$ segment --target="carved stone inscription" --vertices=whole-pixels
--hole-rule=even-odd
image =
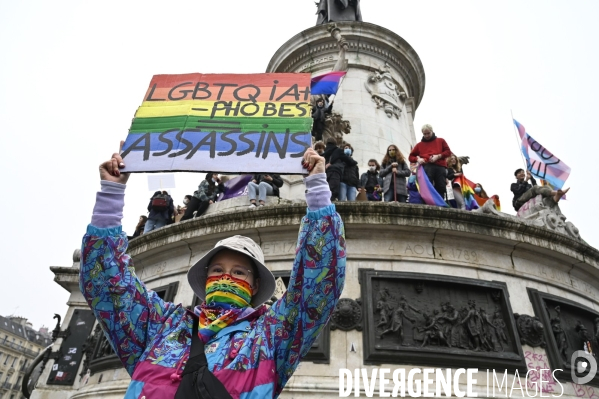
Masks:
[[[482,260],[481,255],[473,248],[459,246],[441,246],[437,245],[433,248],[431,245],[414,242],[400,241],[387,241],[382,243],[387,251],[397,255],[409,257],[419,257],[436,258],[449,260],[453,260],[471,263],[480,263]]]
[[[574,351],[582,351],[593,356],[599,363],[599,312],[569,300],[528,288],[528,292],[536,315],[546,327],[544,331],[547,345],[546,349],[550,364],[552,369],[563,369],[555,373],[559,379],[563,378],[568,381],[572,381],[571,374],[572,370],[585,370],[579,366],[580,361],[587,364],[587,372],[580,373],[580,376],[586,376],[590,370],[590,365],[582,358],[573,358]],[[599,386],[599,375],[588,382],[593,385]]]
[[[271,242],[266,242],[262,244],[262,249],[265,256],[270,256],[285,255],[294,254],[297,243],[294,241],[269,241]]]
[[[514,318],[509,302],[505,283],[460,278],[451,276],[383,271],[360,269],[365,325],[364,343],[365,351],[365,363],[377,363],[414,364],[438,366],[493,368],[497,369],[526,370],[523,354],[515,328]]]

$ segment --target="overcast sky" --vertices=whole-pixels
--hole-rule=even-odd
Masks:
[[[65,314],[68,293],[54,282],[48,266],[71,266],[73,251],[80,246],[99,186],[97,166],[118,149],[118,141],[124,138],[153,74],[204,73],[263,73],[275,51],[292,36],[314,25],[316,11],[313,0],[202,1],[20,1],[0,0],[0,120],[2,124],[2,165],[5,195],[1,197],[3,221],[0,315],[18,314],[30,319],[36,328],[52,324],[53,313]],[[598,26],[599,1],[445,1],[362,0],[363,20],[388,28],[406,39],[420,56],[426,73],[426,86],[422,103],[416,112],[415,127],[431,123],[439,136],[445,138],[455,153],[472,157],[464,172],[471,180],[482,183],[489,194],[499,194],[506,213],[512,214],[510,186],[515,168],[524,166],[509,112],[525,126],[529,133],[573,168],[566,186],[573,187],[567,201],[559,203],[564,214],[580,229],[582,237],[592,246],[599,245],[595,205],[599,191],[594,175],[599,147],[595,119],[599,83]],[[139,215],[144,214],[150,196],[145,175],[134,175],[129,183],[123,226],[132,234]],[[180,204],[184,194],[192,194],[203,175],[178,173],[174,199]]]

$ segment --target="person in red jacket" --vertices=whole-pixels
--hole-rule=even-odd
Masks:
[[[419,165],[423,165],[426,174],[438,193],[445,199],[446,185],[446,179],[447,169],[446,158],[451,155],[451,151],[445,140],[437,137],[433,131],[433,127],[428,123],[422,127],[423,138],[412,150],[409,156],[409,161],[413,163],[417,162]]]

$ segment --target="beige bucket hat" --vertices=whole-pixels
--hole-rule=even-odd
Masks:
[[[237,235],[218,241],[214,248],[207,253],[197,262],[190,268],[187,275],[189,283],[194,293],[204,302],[206,294],[205,292],[207,276],[207,267],[210,261],[215,254],[224,249],[229,249],[248,256],[253,262],[256,267],[260,281],[259,291],[252,297],[251,304],[255,309],[263,304],[271,298],[275,290],[275,279],[272,273],[264,264],[264,256],[260,246],[253,240],[244,236]]]

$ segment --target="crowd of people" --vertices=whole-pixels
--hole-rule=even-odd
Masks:
[[[341,146],[333,136],[324,141],[317,140],[312,148],[325,159],[326,178],[331,192],[331,201],[370,201],[424,204],[415,178],[417,168],[421,166],[431,185],[445,203],[456,209],[471,210],[464,198],[464,178],[463,165],[469,162],[469,157],[457,157],[443,138],[437,137],[431,125],[427,124],[422,127],[422,138],[406,157],[395,144],[389,145],[380,162],[375,159],[368,160],[368,170],[360,175],[357,161],[353,158],[354,149],[350,143],[344,142]],[[157,191],[150,200],[148,207],[149,216],[141,215],[132,238],[169,224],[202,216],[224,191],[225,187],[218,174],[209,172],[192,195],[186,195],[181,206],[174,207],[173,200],[166,191]],[[517,182],[510,185],[514,196],[512,203],[515,210],[519,210],[525,202],[538,195],[551,198],[557,203],[568,190],[555,190],[548,186],[538,186],[531,173],[519,168],[515,173]],[[249,208],[265,207],[267,196],[278,196],[284,181],[279,174],[272,173],[268,174],[253,174],[247,186]],[[323,124],[316,124],[316,119],[324,121],[325,112],[330,112],[333,103],[326,106],[320,99],[312,115],[315,119],[313,134],[315,139],[322,138]],[[475,183],[471,189],[479,205],[491,198],[499,205],[499,196],[489,197],[480,183]]]

